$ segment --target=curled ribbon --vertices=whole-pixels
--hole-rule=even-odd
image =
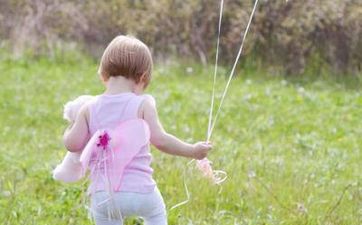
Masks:
[[[196,164],[197,168],[201,171],[204,177],[209,178],[212,182],[214,184],[219,185],[223,183],[227,178],[227,174],[225,171],[219,170],[213,170],[211,166],[212,162],[206,158],[205,158],[201,160],[197,160]],[[186,174],[186,169],[188,168],[185,168],[183,174],[184,180],[183,182],[185,190],[186,196],[186,200],[183,201],[171,207],[170,210],[176,209],[177,208],[188,203],[190,200],[190,194],[185,180]],[[187,165],[188,166],[196,160],[192,159]]]

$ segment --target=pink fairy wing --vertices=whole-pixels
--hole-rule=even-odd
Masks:
[[[150,131],[147,123],[141,119],[131,119],[133,120],[128,120],[111,129],[98,130],[89,141],[82,153],[80,159],[85,174],[85,172],[90,166],[93,155],[95,155],[97,159],[94,161],[107,161],[107,165],[106,180],[110,181],[114,191],[118,191],[120,186],[124,169],[143,147],[149,143],[150,135]],[[106,132],[109,136],[110,140],[110,145],[107,145],[105,149],[99,146],[99,140]],[[90,173],[100,173],[96,170]],[[99,154],[99,150],[103,152],[103,154]],[[98,174],[92,174],[95,178]]]
[[[131,119],[133,120],[128,120],[124,122],[119,125],[114,129],[110,130],[111,142],[111,147],[116,150],[123,149],[122,151],[128,152],[132,150],[138,149],[142,147],[148,143],[150,138],[150,132],[147,124],[144,120],[140,119]]]
[[[110,131],[111,141],[111,147],[113,151],[109,157],[113,157],[113,163],[111,164],[110,173],[111,178],[115,183],[112,185],[115,191],[119,191],[121,180],[122,175],[125,168],[138,153],[143,147],[149,143],[150,135],[149,127],[145,121],[141,119],[134,119],[122,123],[114,129]]]
[[[83,150],[80,157],[80,161],[82,165],[84,175],[89,165],[92,155],[92,154],[96,149],[97,151],[97,144],[98,138],[101,133],[101,131],[97,131],[91,138]]]

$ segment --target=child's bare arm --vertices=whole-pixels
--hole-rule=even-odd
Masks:
[[[203,142],[199,142],[195,144],[189,144],[166,132],[162,126],[159,120],[156,105],[152,98],[148,98],[144,101],[141,114],[148,124],[150,128],[151,132],[151,142],[155,147],[164,152],[169,154],[181,156],[198,159],[206,158],[207,153],[212,147],[211,145]]]
[[[88,127],[88,110],[85,104],[80,110],[78,114],[74,123],[69,126],[64,133],[63,138],[63,142],[68,151],[73,152],[77,152],[82,151],[82,150],[85,146],[89,138]]]

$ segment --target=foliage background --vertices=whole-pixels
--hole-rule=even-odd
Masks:
[[[190,204],[168,213],[169,224],[191,225],[288,224],[329,225],[362,224],[362,151],[362,125],[360,121],[362,111],[361,76],[361,38],[362,2],[358,0],[261,0],[245,46],[245,52],[237,72],[240,76],[233,81],[213,137],[214,150],[208,155],[216,168],[225,170],[230,178],[221,186],[213,186],[192,166],[187,168],[186,177],[192,195]],[[152,49],[156,62],[153,80],[148,90],[157,100],[161,120],[166,130],[190,142],[205,139],[213,69],[210,65],[214,60],[219,1],[165,0],[112,0],[106,1],[72,0],[0,0],[0,223],[7,225],[90,224],[84,207],[82,193],[86,188],[85,183],[66,185],[53,180],[50,172],[60,161],[66,152],[60,136],[67,125],[62,119],[62,104],[80,95],[101,93],[102,89],[96,74],[99,57],[108,42],[117,34],[134,34],[146,42]],[[220,75],[226,74],[234,57],[253,4],[252,0],[227,0],[222,27]],[[183,173],[188,160],[163,154],[153,149],[155,176],[168,208],[184,199]],[[218,100],[225,83],[224,76],[219,76],[216,85]],[[141,220],[131,219],[126,224],[139,225]]]
[[[219,1],[201,0],[118,0],[102,1],[68,0],[0,0],[0,36],[17,56],[29,50],[36,55],[43,54],[52,55],[55,49],[65,49],[80,46],[85,51],[98,58],[105,45],[117,34],[134,34],[146,42],[153,50],[154,55],[162,59],[175,55],[180,58],[194,57],[204,63],[213,62],[215,52],[216,34],[219,6]],[[267,67],[272,71],[294,74],[304,74],[310,68],[317,73],[327,70],[336,74],[355,73],[361,72],[362,52],[362,2],[358,0],[261,0],[247,41],[245,54],[252,55],[254,66]],[[221,59],[227,66],[234,59],[254,1],[250,0],[226,0],[224,18],[222,26]]]

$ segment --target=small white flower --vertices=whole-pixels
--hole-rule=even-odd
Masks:
[[[297,203],[297,209],[300,213],[305,214],[309,213],[308,212],[308,211],[305,207],[303,203]]]
[[[255,171],[250,170],[248,173],[248,177],[251,178],[257,177],[256,176],[256,175]]]
[[[2,195],[5,197],[10,197],[11,196],[11,192],[9,191],[3,191]]]
[[[303,87],[299,87],[297,90],[298,93],[300,94],[304,94],[305,93],[305,89]]]
[[[246,101],[250,100],[252,98],[252,94],[246,94],[245,96],[244,94],[243,100]]]
[[[265,89],[265,94],[266,96],[270,96],[271,92],[270,88],[269,87]]]

